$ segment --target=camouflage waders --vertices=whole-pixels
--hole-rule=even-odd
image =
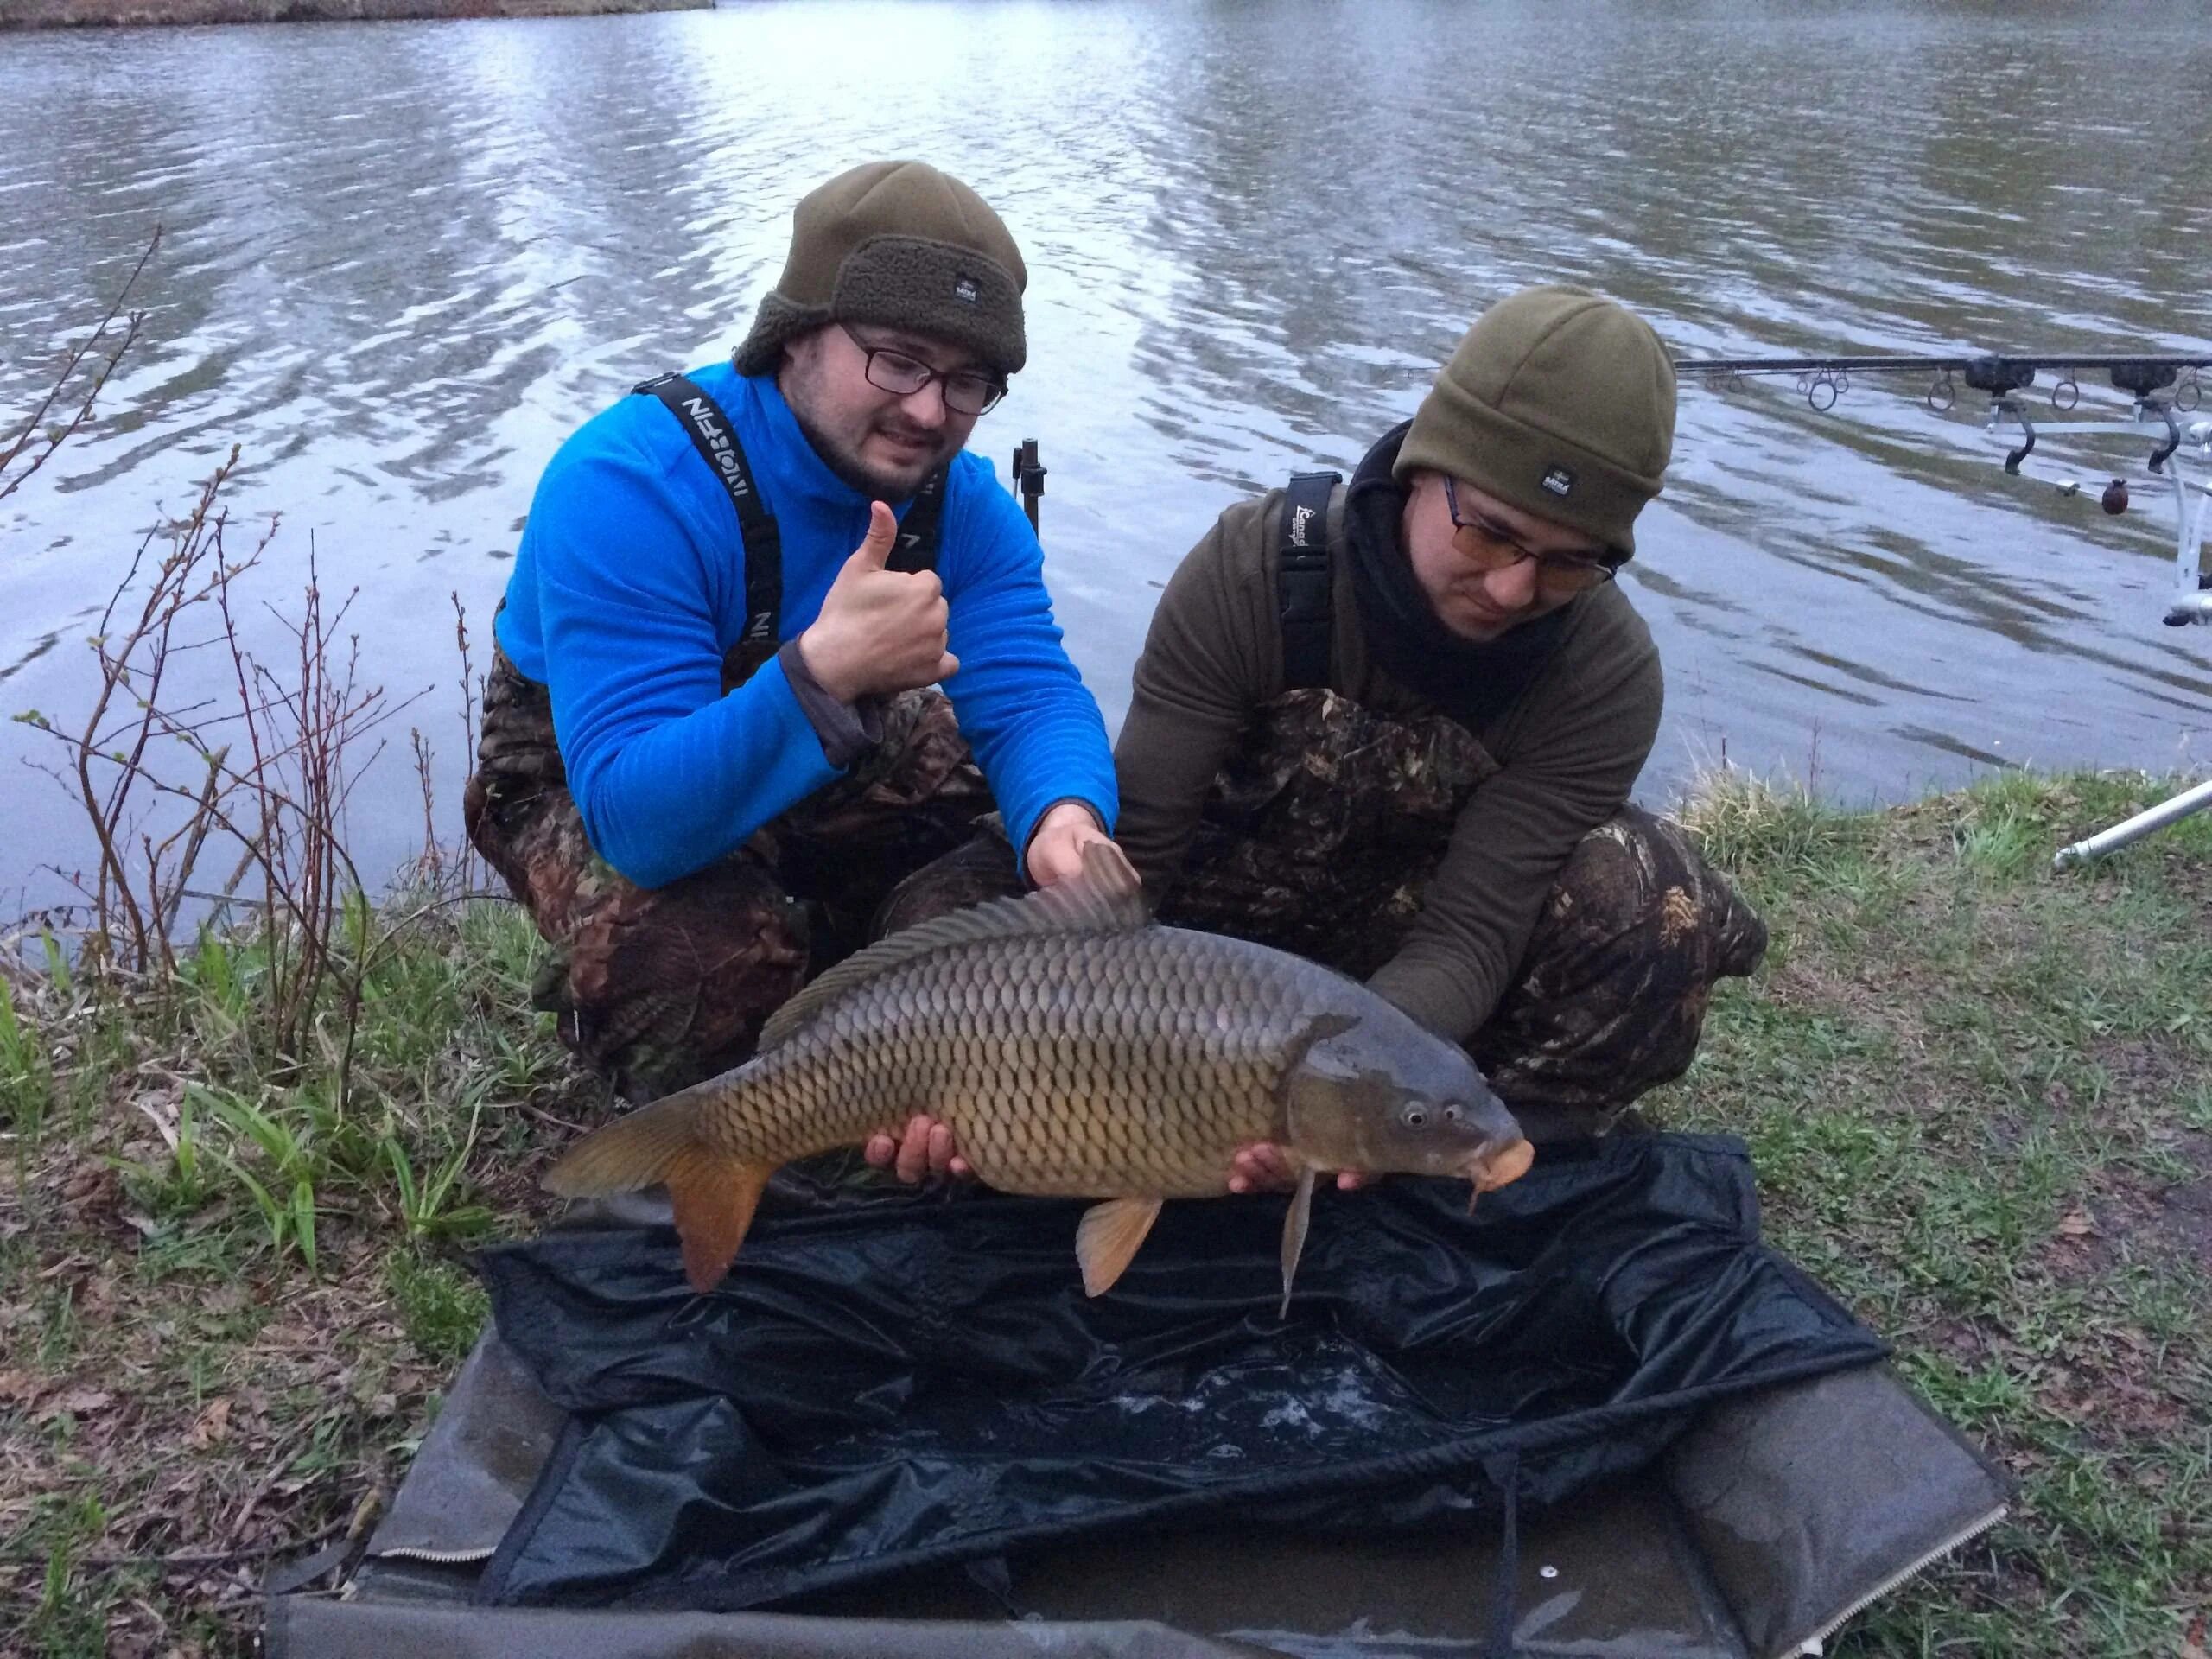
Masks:
[[[1332,691],[1300,690],[1261,711],[1252,737],[1217,780],[1180,882],[1160,912],[1161,921],[1250,938],[1318,959],[1363,979],[1397,953],[1468,795],[1499,768],[1463,726],[1439,715],[1408,723],[1381,718]],[[1513,982],[1468,1048],[1493,1085],[1536,1140],[1594,1132],[1647,1090],[1681,1075],[1694,1055],[1713,982],[1752,971],[1766,945],[1765,926],[1674,824],[1630,805],[1580,842],[1548,895]]]
[[[478,772],[468,783],[463,807],[468,836],[556,948],[532,988],[535,1006],[556,1014],[561,1040],[633,1101],[651,1098],[734,1065],[750,1055],[765,1018],[820,969],[867,941],[877,908],[899,879],[969,839],[993,801],[941,691],[902,693],[884,708],[882,741],[844,775],[771,823],[715,865],[656,889],[641,889],[616,872],[590,849],[555,741],[549,695],[496,650],[486,690]],[[723,671],[726,690],[759,665],[734,651]],[[1007,884],[1015,880],[1011,855],[999,842]]]

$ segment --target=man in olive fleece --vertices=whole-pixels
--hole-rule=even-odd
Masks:
[[[1751,971],[1765,947],[1764,926],[1672,825],[1626,804],[1659,726],[1662,680],[1654,643],[1613,575],[1634,553],[1633,520],[1660,489],[1675,417],[1672,364],[1652,328],[1615,303],[1578,289],[1544,286],[1499,302],[1467,334],[1409,423],[1384,435],[1344,485],[1310,484],[1230,507],[1175,572],[1153,620],[1115,756],[1122,810],[1116,833],[1168,923],[1241,935],[1330,963],[1358,976],[1439,1034],[1465,1044],[1536,1141],[1600,1132],[1632,1098],[1688,1067],[1714,979]],[[1240,1153],[1231,1186],[1269,1185],[1287,1173],[1271,1147]]]

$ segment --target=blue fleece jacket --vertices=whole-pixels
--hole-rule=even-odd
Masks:
[[[644,887],[662,886],[709,864],[836,775],[780,666],[772,660],[726,696],[721,691],[721,659],[746,627],[744,556],[734,508],[674,415],[655,397],[631,395],[593,419],[561,446],[538,485],[495,629],[517,670],[549,688],[556,740],[590,844],[616,870]],[[1110,833],[1118,803],[1101,715],[1065,653],[1041,575],[1041,551],[1023,514],[981,457],[963,452],[953,461],[942,513],[938,569],[950,604],[950,645],[961,666],[944,687],[1019,850],[1047,806],[1070,798],[1092,806]],[[867,533],[869,499],[834,476],[809,443],[771,377],[741,378],[727,361],[690,375],[729,416],[780,536],[784,569],[780,638],[790,640],[812,622],[833,580]]]

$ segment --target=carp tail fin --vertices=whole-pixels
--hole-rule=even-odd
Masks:
[[[698,1134],[704,1102],[695,1090],[684,1090],[644,1107],[592,1133],[566,1154],[543,1178],[547,1189],[562,1197],[578,1198],[630,1192],[664,1183],[671,1194],[687,1277],[695,1289],[703,1292],[721,1280],[750,1226],[759,1198],[775,1166],[747,1163],[714,1150]]]

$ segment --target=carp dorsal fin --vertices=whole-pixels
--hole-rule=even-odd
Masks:
[[[950,946],[982,940],[1044,933],[1135,931],[1147,925],[1149,916],[1137,874],[1116,844],[1105,840],[1086,845],[1080,875],[1022,896],[991,900],[904,929],[853,955],[824,973],[775,1011],[762,1029],[757,1047],[764,1052],[785,1042],[832,1001],[892,969]]]

